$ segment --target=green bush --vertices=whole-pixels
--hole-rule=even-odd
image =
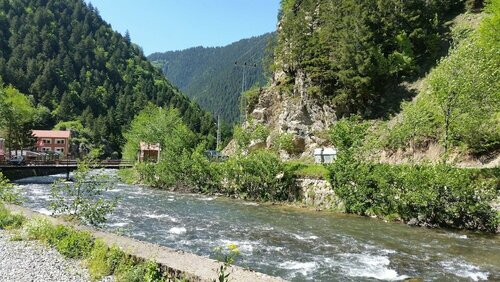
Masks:
[[[18,228],[22,225],[25,220],[25,217],[21,215],[17,214],[13,214],[8,210],[0,203],[0,229],[14,229]]]
[[[295,166],[286,166],[276,154],[263,150],[259,150],[246,156],[240,156],[234,157],[222,164],[223,168],[223,175],[226,182],[224,188],[228,194],[238,195],[244,198],[262,200],[292,200],[296,198],[298,191],[295,182]]]
[[[115,247],[108,247],[104,242],[100,240],[96,240],[91,251],[89,256],[87,260],[87,266],[91,275],[92,279],[97,280],[114,273],[120,263],[127,258],[125,253],[119,249]]]
[[[454,168],[447,165],[395,165],[364,163],[340,158],[330,167],[330,179],[337,195],[343,200],[347,212],[364,215],[370,215],[398,217],[404,221],[416,220],[420,225],[447,227],[489,231],[494,232],[499,224],[496,212],[491,208],[490,203],[500,195],[495,179],[481,177],[479,172],[475,170]]]
[[[0,172],[0,204],[1,202],[14,203],[18,203],[20,199],[19,193],[15,191],[13,186],[5,176]]]
[[[56,248],[60,253],[67,257],[72,258],[83,258],[89,255],[92,248],[93,242],[93,238],[90,233],[86,232],[70,231],[69,234],[57,243]]]

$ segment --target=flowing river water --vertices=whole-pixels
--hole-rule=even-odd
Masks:
[[[292,281],[372,281],[403,280],[407,278],[418,277],[428,281],[478,281],[483,280],[500,281],[500,235],[412,227],[397,223],[387,223],[380,220],[327,212],[318,212],[276,205],[260,204],[219,197],[175,193],[143,187],[118,184],[116,189],[108,192],[107,196],[117,195],[121,197],[120,203],[104,228],[138,239],[214,258],[214,248],[234,242],[242,253],[236,264]],[[35,177],[17,181],[25,201],[23,205],[49,215],[50,185],[59,176]]]

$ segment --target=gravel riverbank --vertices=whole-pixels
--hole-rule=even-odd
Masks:
[[[42,281],[46,282],[57,281],[70,281],[75,282],[90,281],[89,273],[81,261],[66,259],[54,249],[47,247],[36,241],[11,241],[12,234],[4,230],[0,230],[0,281],[5,282]]]

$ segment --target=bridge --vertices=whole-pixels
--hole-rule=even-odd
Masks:
[[[34,161],[19,165],[13,165],[5,163],[0,163],[0,172],[8,179],[12,181],[28,177],[39,176],[45,176],[65,173],[68,180],[70,172],[77,169],[78,165],[78,160],[60,160],[58,161]],[[105,160],[93,163],[89,167],[95,168],[114,169],[129,168],[133,167],[133,162],[125,160]]]

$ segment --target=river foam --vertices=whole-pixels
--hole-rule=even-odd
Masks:
[[[400,275],[394,270],[389,268],[390,262],[389,258],[387,256],[366,254],[357,254],[347,253],[339,255],[343,260],[340,264],[341,268],[348,276],[355,277],[362,277],[373,278],[381,280],[391,281],[402,280],[409,277],[405,275]]]
[[[489,273],[485,271],[481,271],[479,267],[472,265],[460,260],[454,259],[455,260],[445,261],[439,264],[448,272],[457,276],[470,279],[474,281],[488,280]]]
[[[183,234],[187,232],[186,228],[182,227],[174,227],[170,228],[168,232],[172,234],[174,234],[178,235]]]
[[[291,261],[287,261],[280,264],[279,263],[279,267],[288,270],[290,270],[295,274],[299,273],[303,275],[303,276],[307,276],[308,274],[313,272],[318,266],[316,262],[305,262]]]

